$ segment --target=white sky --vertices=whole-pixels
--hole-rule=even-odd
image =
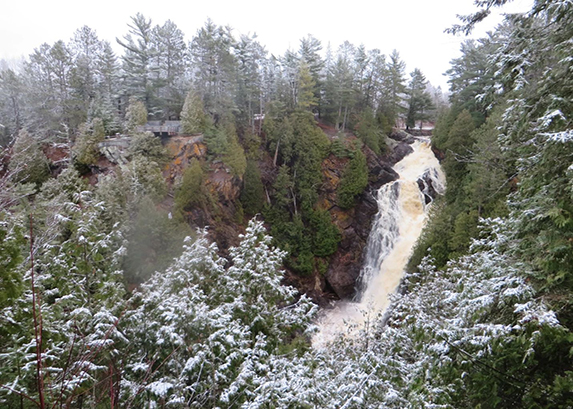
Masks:
[[[444,29],[457,22],[456,14],[466,14],[474,9],[471,0],[371,0],[329,1],[287,0],[280,3],[268,0],[205,0],[201,1],[147,0],[103,0],[86,2],[75,0],[32,0],[6,1],[0,8],[0,59],[13,60],[28,55],[44,42],[51,44],[58,40],[69,41],[75,30],[86,24],[95,30],[100,38],[110,41],[119,54],[121,50],[114,39],[127,33],[130,17],[140,12],[159,25],[169,19],[175,22],[189,40],[209,17],[218,25],[230,25],[236,34],[256,33],[261,44],[276,55],[281,55],[289,48],[297,50],[300,39],[310,34],[322,41],[324,49],[330,43],[334,51],[345,39],[356,45],[364,44],[367,49],[378,48],[386,55],[396,48],[407,65],[407,73],[419,67],[432,84],[447,89],[447,78],[442,75],[449,67],[449,61],[459,56],[459,44],[464,38],[443,33]],[[509,12],[529,10],[532,0],[516,0],[503,10]],[[473,36],[481,36],[500,21],[499,17],[490,17]]]

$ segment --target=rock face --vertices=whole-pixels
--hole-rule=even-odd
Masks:
[[[191,225],[199,227],[209,226],[208,232],[210,239],[217,243],[223,255],[226,254],[226,250],[230,247],[238,244],[238,236],[243,230],[236,218],[237,212],[236,204],[239,198],[241,189],[241,179],[233,176],[229,169],[220,161],[215,161],[209,164],[209,168],[204,177],[204,185],[211,198],[211,205],[193,209],[185,214],[185,218]],[[164,170],[164,175],[171,186],[177,183],[193,159],[201,160],[206,158],[207,152],[207,147],[203,142],[202,134],[193,136],[176,136],[165,139],[165,146],[171,158],[170,162]]]
[[[232,175],[229,169],[221,162],[212,163],[210,167],[210,171],[207,176],[205,183],[213,198],[215,198],[218,203],[226,206],[238,199],[240,194],[241,180]]]
[[[70,155],[70,148],[68,144],[51,144],[43,146],[43,151],[50,163],[50,168],[53,176],[58,175],[61,171],[67,167],[69,161]]]
[[[426,205],[431,202],[436,198],[438,194],[434,186],[433,187],[433,182],[429,172],[431,170],[427,170],[417,181],[420,190],[424,195]]]
[[[438,149],[433,146],[432,145],[432,150],[434,154],[439,161],[442,162],[445,158],[445,152],[442,151]]]
[[[377,211],[377,205],[371,193],[367,192],[360,197],[360,202],[346,217],[338,219],[345,222],[341,225],[338,220],[335,223],[341,228],[342,238],[337,251],[332,257],[330,265],[325,275],[325,279],[329,286],[339,299],[352,298],[354,295],[356,282],[359,277],[362,264],[363,252],[367,242],[370,231],[371,221]]]
[[[187,137],[183,136],[179,136],[166,139],[165,147],[171,158],[170,162],[164,171],[164,175],[172,184],[176,178],[180,177],[193,159],[198,159],[205,158],[207,153],[207,147],[203,142],[202,136]]]
[[[362,149],[367,161],[369,184],[356,201],[356,206],[347,210],[340,208],[337,204],[337,190],[344,170],[349,161],[347,157],[341,158],[331,154],[322,163],[323,184],[320,189],[318,206],[330,213],[332,220],[342,235],[337,251],[328,260],[328,267],[323,274],[317,270],[308,276],[302,276],[286,270],[284,282],[298,288],[301,293],[305,293],[321,305],[325,305],[331,300],[352,298],[355,293],[356,282],[359,278],[363,261],[364,252],[369,236],[373,219],[378,210],[375,196],[381,186],[397,179],[399,175],[391,168],[394,164],[413,151],[409,144],[415,140],[412,136],[403,132],[398,134],[391,145],[393,150],[381,158],[365,145]],[[241,221],[237,219],[239,198],[241,189],[241,180],[233,176],[222,162],[215,161],[209,164],[209,169],[205,176],[205,185],[212,199],[215,207],[207,209],[195,209],[185,216],[191,224],[202,227],[208,225],[210,238],[218,244],[224,256],[228,247],[238,244],[238,233],[242,232]],[[164,175],[173,185],[194,158],[201,159],[206,158],[207,148],[197,137],[172,137],[167,140],[166,146],[172,157],[171,163],[165,168]],[[263,184],[267,187],[273,184],[277,171],[270,156],[264,155],[258,162]],[[425,186],[429,197],[436,194],[432,186],[427,186],[427,178],[420,182]]]

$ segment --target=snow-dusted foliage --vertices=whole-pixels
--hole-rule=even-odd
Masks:
[[[100,221],[104,207],[94,200],[90,192],[81,189],[83,183],[75,171],[68,169],[57,179],[45,184],[40,195],[40,203],[26,221],[29,226],[28,241],[32,242],[28,259],[18,268],[26,289],[13,303],[2,310],[2,344],[5,348],[0,355],[0,380],[10,384],[10,393],[4,403],[10,405],[19,399],[17,393],[53,405],[63,402],[97,402],[102,392],[97,393],[97,384],[111,374],[120,359],[118,348],[126,341],[118,326],[121,315],[125,307],[121,272],[118,268],[122,250],[122,238],[117,230],[106,231]],[[83,396],[86,390],[93,387],[93,393]],[[45,396],[40,397],[39,388]]]
[[[429,259],[424,260],[421,272],[407,276],[401,292],[395,295],[389,312],[364,329],[360,337],[342,338],[328,348],[302,357],[274,357],[272,362],[274,377],[260,380],[257,395],[247,407],[260,408],[272,401],[271,407],[375,408],[444,408],[473,407],[481,402],[486,407],[494,407],[502,402],[534,400],[541,387],[530,383],[538,359],[547,353],[548,340],[553,334],[566,331],[547,308],[534,297],[535,292],[523,276],[522,265],[504,255],[508,245],[504,221],[486,220],[482,229],[486,238],[474,242],[471,254],[450,263],[445,270],[436,270]],[[474,388],[480,382],[484,389],[481,394]],[[560,357],[546,358],[558,361]],[[491,387],[490,395],[484,391]]]
[[[112,176],[101,176],[95,194],[73,169],[66,169],[54,180],[44,173],[32,187],[17,182],[28,156],[0,176],[0,407],[5,408],[339,408],[573,408],[573,135],[573,2],[569,0],[535,0],[531,13],[513,16],[481,45],[468,43],[462,59],[453,61],[452,102],[460,111],[435,135],[455,157],[450,156],[449,196],[442,208],[456,208],[436,223],[428,241],[430,247],[416,272],[407,275],[383,316],[368,320],[357,336],[342,336],[322,350],[310,350],[315,305],[291,288],[281,285],[283,252],[273,246],[261,222],[252,219],[238,247],[229,249],[226,260],[201,231],[196,241],[187,240],[183,254],[130,294],[126,291],[120,266],[126,259],[126,247],[136,208],[146,205],[152,214],[158,209],[148,196],[162,198],[165,188],[160,170],[160,148],[153,161],[136,157]],[[26,124],[42,135],[70,134],[60,127],[73,117],[69,96],[90,95],[87,78],[85,92],[67,92],[68,72],[80,86],[81,72],[71,68],[67,46],[59,42],[38,48],[26,68],[34,91],[25,110]],[[220,36],[213,68],[221,61],[228,65],[214,82],[200,80],[206,69],[194,75],[206,96],[206,110],[221,116],[231,106],[234,74],[229,33],[209,23],[191,45],[194,60]],[[310,244],[327,246],[328,254],[337,237],[303,238],[307,229],[278,217],[276,231],[303,241],[297,257],[300,271],[313,270]],[[313,197],[314,189],[293,191],[291,182],[285,179],[283,201],[285,215],[297,206],[291,199]],[[284,162],[292,161],[279,134],[272,136],[272,114],[262,126]],[[17,78],[3,73],[0,86],[14,85],[10,98],[19,96]],[[141,15],[132,20],[142,34],[150,33],[150,23]],[[126,56],[125,63],[154,54],[141,47]],[[135,70],[129,71],[128,89],[142,92]],[[252,119],[255,105],[245,96],[242,115]],[[102,77],[115,78],[114,58],[108,44],[109,70]],[[57,76],[49,62],[48,56],[68,67]],[[287,76],[268,86],[289,91]],[[297,179],[315,186],[319,171]],[[487,8],[504,4],[505,0],[478,1]],[[334,119],[342,110],[323,107],[322,112]],[[111,86],[98,103],[110,102],[114,93]],[[486,123],[473,133],[472,128],[487,117]],[[300,207],[311,209],[314,199]],[[106,128],[115,127],[110,116]],[[160,147],[152,137],[144,140]]]
[[[229,250],[229,261],[220,257],[214,244],[209,244],[203,231],[193,243],[188,239],[182,255],[165,271],[156,273],[125,304],[113,275],[113,261],[122,251],[108,233],[97,234],[96,210],[87,193],[80,195],[85,214],[73,216],[76,203],[69,201],[57,220],[70,228],[71,235],[58,246],[46,246],[37,252],[37,294],[41,294],[43,330],[42,360],[45,388],[53,402],[85,402],[99,408],[105,402],[122,407],[221,408],[451,408],[485,406],[494,407],[506,402],[540,402],[539,394],[547,393],[546,404],[558,399],[560,391],[543,392],[543,382],[534,371],[540,360],[548,360],[558,367],[566,351],[567,342],[553,342],[566,332],[556,317],[536,295],[524,273],[529,268],[507,254],[512,245],[510,224],[502,219],[482,221],[482,239],[473,242],[470,254],[449,263],[445,269],[438,271],[426,257],[418,273],[408,275],[386,314],[365,326],[359,337],[340,338],[327,349],[314,351],[307,348],[315,308],[305,296],[298,298],[294,289],[280,285],[282,252],[271,245],[262,223],[252,219],[239,246]],[[14,349],[2,351],[2,380],[11,393],[3,396],[3,403],[16,402],[18,391],[35,399],[33,384],[37,362],[35,338],[21,336],[31,324],[31,292],[27,292],[2,313],[10,320]],[[568,385],[559,373],[551,381]],[[90,260],[88,269],[79,261]]]
[[[534,278],[541,280],[548,289],[557,285],[566,285],[569,289],[573,283],[573,210],[571,198],[571,174],[569,169],[573,160],[573,141],[571,137],[573,125],[573,89],[571,57],[573,53],[573,2],[566,0],[538,0],[528,15],[514,19],[495,60],[499,70],[495,80],[504,90],[508,102],[501,126],[500,142],[509,156],[515,160],[519,174],[519,188],[510,198],[511,219],[515,238],[512,248],[521,258],[531,262],[534,267]]]
[[[144,403],[155,402],[176,407],[240,407],[241,403],[255,396],[260,379],[272,376],[270,361],[279,350],[290,350],[297,336],[302,336],[313,316],[314,307],[306,297],[294,298],[296,290],[280,285],[282,275],[280,268],[284,253],[270,246],[270,239],[261,223],[252,219],[238,247],[230,249],[230,261],[219,258],[215,244],[208,244],[204,231],[195,242],[186,245],[183,253],[166,272],[157,272],[132,300],[139,306],[128,316],[129,324],[128,337],[133,341],[130,350],[131,361],[122,384],[122,400],[126,407],[141,407]]]

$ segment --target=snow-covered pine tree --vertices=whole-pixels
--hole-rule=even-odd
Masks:
[[[182,111],[180,112],[181,120],[182,132],[186,134],[196,134],[204,132],[207,124],[204,109],[203,103],[199,94],[195,90],[191,89],[186,96]]]
[[[4,308],[3,313],[8,317],[11,330],[8,339],[2,341],[2,367],[0,376],[5,384],[9,385],[9,394],[2,388],[2,398],[14,405],[24,396],[29,401],[36,400],[47,405],[90,403],[94,406],[113,399],[113,391],[118,391],[122,356],[118,351],[125,340],[119,328],[121,316],[126,308],[124,298],[125,294],[119,264],[123,251],[123,240],[117,229],[106,230],[101,221],[101,215],[105,210],[101,203],[96,202],[75,171],[71,168],[64,171],[60,176],[45,183],[29,216],[29,233],[30,249],[29,256],[18,268],[27,289],[11,305]]]
[[[126,407],[137,407],[149,402],[168,403],[176,407],[240,407],[241,403],[253,396],[259,377],[271,376],[267,362],[271,356],[291,344],[298,337],[303,336],[313,316],[314,305],[304,296],[296,300],[294,289],[280,285],[282,275],[280,268],[283,252],[270,246],[270,239],[261,222],[252,220],[238,247],[230,249],[230,265],[225,269],[226,261],[218,256],[216,245],[208,243],[204,232],[192,243],[187,244],[182,255],[164,272],[155,274],[135,297],[136,309],[129,313],[129,338],[133,340],[122,399]]]

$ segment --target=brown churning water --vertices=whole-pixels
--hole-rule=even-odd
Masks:
[[[385,312],[389,303],[389,295],[395,291],[403,277],[405,268],[413,248],[423,229],[430,204],[426,204],[424,193],[420,188],[418,180],[430,180],[437,193],[442,194],[445,189],[445,177],[438,161],[430,147],[429,141],[418,140],[412,146],[414,151],[393,167],[401,177],[399,179],[380,188],[377,197],[379,211],[374,222],[367,247],[361,279],[362,284],[356,302],[340,302],[334,309],[325,311],[318,321],[319,331],[313,339],[313,346],[319,349],[325,347],[338,336],[354,337],[367,325]]]

